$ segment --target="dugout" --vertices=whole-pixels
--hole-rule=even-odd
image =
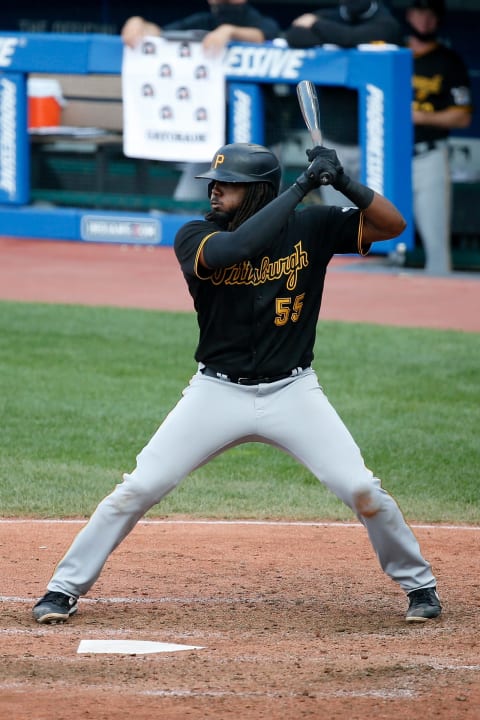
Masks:
[[[19,94],[15,123],[16,167],[26,167],[23,179],[19,178],[17,197],[10,189],[1,198],[4,233],[33,236],[60,237],[82,240],[82,217],[85,210],[106,211],[108,218],[117,217],[122,208],[135,220],[146,214],[148,222],[160,226],[150,235],[158,242],[167,243],[176,226],[176,213],[182,213],[177,222],[185,222],[185,213],[199,213],[205,208],[197,202],[179,205],[172,200],[172,190],[179,178],[175,166],[124,158],[121,145],[121,128],[105,128],[108,132],[98,138],[57,138],[53,143],[43,138],[25,142],[22,114],[23,82],[33,72],[52,74],[61,67],[73,77],[93,80],[103,73],[112,78],[118,75],[121,64],[121,43],[118,37],[105,35],[29,34],[0,33],[0,44],[8,57],[2,64],[2,98],[13,81]],[[241,56],[249,50],[230,48],[230,65],[227,73],[232,108],[249,96],[253,109],[250,139],[262,142],[260,84],[267,82],[286,82],[292,85],[301,77],[318,83],[347,84],[359,88],[364,108],[361,123],[362,141],[367,142],[367,103],[375,101],[375,92],[369,94],[363,79],[369,76],[371,88],[381,87],[386,94],[382,127],[385,131],[385,164],[379,186],[369,178],[365,167],[364,179],[396,202],[411,223],[409,162],[408,118],[405,109],[409,102],[400,96],[410,91],[405,79],[409,74],[408,50],[383,53],[381,64],[356,50],[327,52],[321,49],[308,51],[298,62],[294,73],[285,61],[288,77],[259,72]],[[478,267],[480,220],[476,203],[471,204],[471,197],[478,193],[478,183],[460,180],[454,184],[453,246],[455,267]],[[413,265],[422,261],[412,230],[404,237]],[[399,102],[388,98],[388,85],[401,87]],[[401,128],[403,139],[401,152],[395,152],[393,139]],[[279,59],[289,49],[269,48],[267,54],[277,53],[278,67],[283,66]],[[387,255],[393,248],[386,243],[379,250]],[[228,139],[236,140],[233,119]],[[151,217],[152,213],[168,213],[171,218]],[[117,96],[106,98],[109,103],[120,102]],[[459,136],[460,148],[468,141]],[[17,43],[13,49],[7,38]]]
[[[264,116],[260,86],[266,83],[284,83],[294,86],[302,78],[318,83],[345,84],[358,89],[360,100],[359,120],[362,144],[365,148],[363,174],[366,182],[396,203],[407,219],[411,220],[411,181],[410,162],[412,137],[409,107],[411,68],[411,55],[406,49],[386,47],[373,52],[358,50],[291,49],[284,44],[268,43],[261,45],[240,44],[229,46],[224,64],[227,82],[229,107],[229,140],[263,142]],[[173,227],[185,222],[185,216],[171,217],[155,215],[122,217],[120,212],[110,211],[103,222],[85,222],[85,215],[101,212],[92,209],[57,206],[55,213],[32,202],[31,144],[27,126],[27,77],[33,73],[56,74],[63,68],[65,73],[81,76],[105,75],[118,76],[121,70],[123,48],[120,37],[96,34],[2,33],[0,37],[0,62],[3,68],[0,78],[0,106],[2,114],[2,136],[0,144],[0,217],[5,234],[33,237],[60,237],[77,240],[118,241],[118,228],[124,219],[134,229],[140,220],[152,228],[141,237],[155,243],[171,244]],[[95,134],[80,140],[95,148],[105,156],[107,147],[116,145]],[[99,228],[114,228],[112,237],[85,233],[85,226]],[[391,240],[379,244],[378,252],[389,253],[392,249]],[[401,240],[411,247],[411,222]],[[141,241],[135,231],[130,242]],[[128,232],[121,239],[128,241]],[[60,144],[66,140],[55,138]]]

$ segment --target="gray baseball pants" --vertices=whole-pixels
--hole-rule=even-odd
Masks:
[[[136,466],[99,505],[84,528],[80,531],[55,571],[47,589],[77,596],[86,594],[98,577],[108,557],[148,510],[170,492],[190,473],[227,449],[244,442],[263,442],[284,450],[306,467],[341,500],[349,506],[364,525],[383,571],[407,592],[422,587],[430,587],[436,584],[430,565],[422,556],[418,543],[395,501],[381,486],[380,482],[365,465],[358,446],[325,395],[313,370],[308,368],[289,378],[268,384],[243,386],[195,373],[182,397],[138,456]]]

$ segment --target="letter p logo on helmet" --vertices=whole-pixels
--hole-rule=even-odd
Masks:
[[[225,156],[222,154],[218,153],[215,157],[213,165],[213,168],[217,168],[218,166],[223,164],[225,160]]]

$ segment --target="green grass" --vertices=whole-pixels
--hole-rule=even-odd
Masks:
[[[4,302],[0,304],[0,511],[3,516],[86,516],[135,463],[135,457],[177,399],[195,368],[193,355],[198,337],[194,314]],[[480,523],[479,457],[480,399],[480,335],[460,332],[395,328],[320,321],[314,365],[327,394],[360,445],[366,461],[398,501],[409,521]],[[352,519],[351,513],[298,464],[276,449],[249,443],[228,452],[188,477],[182,485],[149,513],[158,516],[177,514],[216,518]]]

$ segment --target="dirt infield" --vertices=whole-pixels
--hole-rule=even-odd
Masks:
[[[413,627],[404,623],[405,599],[403,593],[380,572],[362,526],[355,525],[158,522],[140,523],[109,560],[99,581],[80,605],[79,613],[64,626],[38,626],[31,620],[31,604],[41,594],[55,564],[79,528],[81,523],[13,522],[0,523],[2,602],[0,716],[17,720],[117,719],[244,718],[264,720],[343,718],[379,720],[393,717],[477,720],[480,715],[480,670],[478,554],[480,530],[427,527],[415,529],[426,555],[431,560],[442,591],[444,618]],[[80,640],[131,639],[201,646],[201,650],[143,655],[77,654]]]
[[[434,718],[441,720],[477,720],[480,716],[480,586],[478,572],[480,528],[420,527],[414,529],[438,579],[445,614],[439,619],[416,627],[405,624],[406,599],[400,589],[381,573],[363,528],[357,524],[247,523],[192,522],[187,519],[140,523],[113,555],[91,593],[79,603],[79,612],[64,626],[40,626],[32,621],[31,606],[43,592],[54,567],[81,525],[80,521],[0,520],[1,632],[0,717],[15,720],[80,720],[167,719],[264,720]],[[0,297],[5,299],[191,310],[191,302],[170,248],[138,248],[0,238]],[[335,259],[327,279],[323,318],[480,332],[480,277],[456,274],[444,279],[427,278],[420,272],[397,272],[374,260]],[[80,640],[144,640],[200,646],[200,650],[138,655],[78,654]]]
[[[71,242],[28,240],[0,237],[0,297],[5,299],[60,303],[73,303],[187,311],[192,311],[192,302],[171,248],[88,244]],[[321,318],[334,320],[462,330],[469,332],[480,332],[480,274],[454,273],[444,278],[427,277],[419,270],[402,271],[385,266],[379,256],[334,258],[327,276]]]

